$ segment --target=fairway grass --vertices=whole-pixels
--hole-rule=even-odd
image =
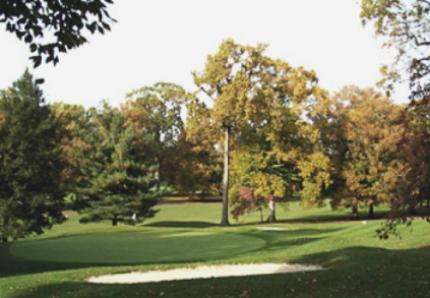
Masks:
[[[379,241],[374,230],[381,226],[382,220],[362,221],[349,221],[349,210],[332,211],[328,208],[303,210],[295,203],[278,210],[279,223],[271,225],[258,225],[259,214],[252,214],[226,228],[218,227],[221,207],[218,203],[161,204],[155,217],[138,226],[123,226],[113,227],[107,222],[87,224],[79,224],[79,215],[70,212],[68,221],[41,235],[6,244],[0,244],[0,297],[215,297],[426,297],[430,297],[430,225],[422,220],[415,220],[411,229],[401,228],[402,239],[392,238],[386,241]],[[323,271],[185,281],[178,281],[129,285],[88,284],[85,280],[92,276],[107,274],[225,264],[248,264],[252,263],[286,263],[313,264],[325,267]]]

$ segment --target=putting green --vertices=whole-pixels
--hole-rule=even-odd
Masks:
[[[164,233],[156,232],[123,232],[87,234],[32,241],[15,242],[9,248],[9,253],[17,258],[35,261],[102,264],[135,264],[194,261],[201,261],[226,258],[239,254],[248,252],[262,248],[266,245],[265,241],[259,238],[244,235],[225,233],[221,234],[213,233],[204,234],[200,233],[185,233],[177,232]]]

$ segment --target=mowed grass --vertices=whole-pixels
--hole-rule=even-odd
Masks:
[[[382,220],[368,221],[364,219],[353,221],[349,220],[349,210],[332,211],[328,208],[303,210],[295,202],[278,208],[279,223],[259,225],[259,214],[250,214],[227,228],[219,227],[220,203],[182,203],[159,205],[157,215],[142,225],[112,227],[109,222],[80,224],[78,215],[70,212],[68,221],[41,235],[6,244],[0,244],[0,297],[241,297],[430,297],[430,223],[416,219],[411,229],[401,228],[402,239],[392,238],[387,241],[379,241],[374,230],[381,226]],[[156,283],[136,285],[97,285],[85,283],[85,279],[93,275],[136,270],[144,271],[156,268],[188,267],[204,264],[241,263],[255,263],[259,262],[284,262],[323,265],[325,270],[317,272],[295,273],[274,275]],[[260,230],[261,227],[277,227],[283,230]]]

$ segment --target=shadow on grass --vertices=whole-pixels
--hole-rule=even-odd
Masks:
[[[223,226],[220,224],[211,222],[201,221],[157,221],[142,225],[143,226],[151,227],[170,228],[185,228],[196,229],[201,228],[222,227],[226,228],[231,227],[237,227],[246,226],[261,225],[272,224],[274,223],[256,221],[252,221],[244,223],[240,222],[234,222],[227,226]]]
[[[224,228],[233,227],[260,226],[264,226],[271,225],[279,223],[315,223],[332,222],[345,221],[351,219],[346,216],[338,215],[336,216],[326,216],[303,218],[293,219],[279,220],[275,222],[270,222],[252,221],[244,223],[240,222],[234,222],[230,224],[230,226]],[[141,225],[148,227],[173,228],[184,228],[197,229],[201,228],[224,227],[219,224],[214,223],[210,222],[200,221],[158,221],[147,224]]]
[[[260,236],[265,239],[264,235],[272,235],[277,236],[288,235],[289,237],[293,237],[302,236],[302,237],[318,235],[332,233],[340,231],[345,229],[345,227],[338,227],[319,229],[304,228],[300,229],[295,229],[275,230],[260,230],[257,226],[256,230],[254,230],[249,234],[255,236]]]
[[[352,215],[347,213],[340,213],[334,212],[329,214],[311,215],[304,215],[300,217],[291,218],[283,219],[279,219],[275,222],[261,221],[256,220],[252,221],[244,222],[237,221],[232,224],[232,226],[254,226],[252,225],[260,226],[277,224],[300,223],[306,224],[313,223],[331,223],[350,222],[379,220],[387,218],[389,215],[389,211],[375,211],[374,218],[369,219],[366,212],[360,212],[357,218],[352,217]],[[416,215],[417,218],[423,215]]]
[[[1,247],[0,252],[1,257],[0,260],[0,278],[20,275],[54,271],[74,269],[81,269],[99,267],[125,267],[123,266],[131,267],[141,265],[152,265],[175,264],[185,264],[204,262],[209,260],[204,258],[200,259],[196,258],[191,260],[151,261],[121,262],[112,263],[104,262],[79,262],[78,258],[76,262],[61,262],[45,260],[46,261],[28,259],[15,256],[9,253],[7,248]]]
[[[430,250],[425,248],[402,250],[391,250],[379,248],[363,247],[350,247],[329,252],[313,254],[293,261],[301,263],[318,263],[328,267],[322,271],[242,277],[236,277],[201,280],[166,282],[129,285],[100,285],[69,281],[55,281],[32,289],[9,294],[20,298],[29,297],[108,297],[241,297],[370,297],[428,297],[430,270],[427,265],[430,260]]]
[[[205,228],[221,226],[218,224],[201,221],[157,221],[159,222],[148,223],[150,224],[146,224],[143,226],[154,227],[166,227],[185,228]]]
[[[365,212],[360,212],[357,218],[353,218],[350,214],[336,214],[314,215],[306,216],[298,218],[294,218],[282,220],[279,221],[279,223],[335,223],[344,222],[367,221],[374,221],[386,219],[390,217],[390,211],[375,211],[374,217],[369,218]],[[411,218],[430,218],[430,210],[417,210],[415,214],[411,214],[407,212],[395,215],[398,216],[403,216]]]
[[[363,211],[359,211],[358,217],[354,217],[348,213],[339,214],[334,212],[330,214],[316,215],[311,215],[295,218],[281,219],[273,223],[271,222],[257,220],[246,222],[235,221],[231,222],[231,227],[246,226],[259,226],[290,223],[301,223],[305,224],[310,223],[334,223],[345,222],[368,221],[375,221],[383,219],[387,219],[390,215],[390,211],[384,210],[380,211],[376,210],[373,217],[369,219],[367,212]],[[202,228],[221,227],[221,225],[217,223],[202,221],[157,221],[141,225],[143,226],[151,227],[182,228]],[[416,214],[412,215],[406,212],[402,215],[410,217],[420,218],[425,217],[430,217],[430,210],[425,209],[417,209]]]
[[[370,221],[384,219],[388,218],[389,212],[387,211],[379,211],[375,213],[373,218],[368,218],[367,214],[363,213],[359,213],[359,216],[355,218],[348,214],[331,214],[319,215],[303,216],[305,217],[287,219],[279,221],[281,223],[334,223],[343,222],[366,221]]]

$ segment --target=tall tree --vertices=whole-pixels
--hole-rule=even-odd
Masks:
[[[430,179],[428,165],[429,148],[426,139],[427,132],[430,127],[429,121],[430,117],[429,101],[430,95],[430,40],[428,36],[428,31],[430,24],[430,2],[426,0],[362,0],[361,17],[364,24],[370,23],[374,25],[376,34],[384,40],[386,46],[397,52],[396,58],[390,66],[384,66],[382,70],[384,77],[382,81],[389,89],[394,87],[396,83],[400,82],[406,78],[409,83],[411,93],[409,97],[412,101],[409,107],[408,124],[408,134],[406,142],[410,145],[405,147],[405,159],[411,170],[404,173],[404,197],[396,199],[396,203],[392,206],[393,216],[387,223],[386,228],[381,230],[381,237],[386,238],[390,232],[395,232],[396,223],[405,221],[407,217],[399,216],[398,210],[409,209],[410,213],[414,211],[416,203],[422,201],[424,197],[428,196],[428,186]]]
[[[343,89],[335,95],[338,116],[342,121],[341,132],[343,141],[346,146],[345,158],[342,162],[341,173],[344,182],[341,200],[334,200],[332,205],[345,204],[351,207],[356,217],[359,205],[369,207],[369,217],[373,217],[375,206],[381,203],[392,203],[401,185],[401,174],[408,169],[402,158],[402,147],[405,137],[405,118],[404,108],[391,103],[389,99],[372,89],[362,89],[352,86]]]
[[[169,159],[170,169],[174,169],[170,173],[172,183],[177,190],[203,197],[208,194],[220,194],[220,188],[222,171],[222,167],[219,150],[217,150],[217,140],[213,138],[214,129],[210,115],[210,111],[204,102],[193,96],[186,104],[186,120],[182,131],[179,137],[175,150],[171,155]]]
[[[0,23],[4,23],[7,31],[12,33],[29,45],[30,51],[34,54],[30,58],[33,62],[35,67],[39,66],[44,59],[46,63],[52,63],[55,65],[59,60],[58,56],[60,52],[66,52],[83,44],[87,41],[86,33],[94,33],[97,31],[102,34],[106,31],[110,30],[110,24],[114,21],[110,16],[107,9],[108,5],[114,2],[111,0],[95,0],[91,1],[81,0],[68,1],[54,0],[38,0],[26,1],[4,0],[0,2]]]
[[[61,176],[61,187],[70,203],[73,203],[73,208],[79,208],[79,204],[82,200],[79,199],[79,189],[85,186],[87,180],[83,170],[88,159],[83,153],[88,149],[90,145],[85,139],[91,131],[90,115],[83,106],[60,103],[53,103],[51,108],[62,130],[62,137],[60,145],[62,158],[64,166]]]
[[[361,17],[364,24],[373,23],[377,35],[383,38],[385,46],[391,48],[397,52],[396,58],[393,64],[389,67],[383,67],[384,81],[389,88],[393,88],[394,84],[406,76],[409,81],[411,92],[411,98],[417,100],[430,95],[430,39],[428,36],[428,29],[430,25],[430,2],[426,0],[362,0],[361,5]]]
[[[155,155],[154,136],[149,132],[135,129],[117,109],[109,107],[106,102],[100,110],[91,109],[93,127],[92,133],[88,135],[86,140],[91,146],[83,153],[88,156],[88,161],[85,165],[84,172],[88,180],[88,187],[82,189],[82,193],[87,197],[87,208],[83,209],[84,216],[81,220],[82,222],[106,220],[111,220],[113,227],[120,222],[131,224],[140,222],[154,214],[152,208],[155,204],[158,193],[155,188],[156,182],[155,172],[157,167],[155,163]]]
[[[276,203],[290,199],[300,199],[303,206],[309,207],[323,204],[322,196],[324,192],[331,184],[331,165],[330,160],[321,149],[320,134],[310,119],[313,102],[302,106],[300,103],[289,102],[288,105],[273,106],[269,113],[265,115],[268,125],[257,129],[253,127],[247,127],[240,132],[240,136],[237,140],[238,148],[233,154],[232,181],[233,179],[232,192],[233,214],[235,218],[246,212],[256,209],[262,211],[263,207],[268,207],[269,211],[268,222],[276,222]],[[325,93],[315,86],[313,93],[311,102],[320,101],[319,97]]]
[[[49,106],[45,104],[42,92],[34,82],[31,74],[27,70],[20,79],[15,82],[11,88],[1,92],[0,99],[0,113],[1,117],[0,134],[0,196],[1,224],[0,235],[4,243],[11,238],[15,239],[33,233],[42,233],[43,229],[51,227],[53,223],[61,222],[64,218],[62,214],[63,202],[63,195],[59,187],[60,183],[60,176],[63,166],[61,162],[59,145],[61,137],[58,124]]]
[[[428,101],[424,99],[417,105],[413,104],[408,106],[405,112],[404,131],[404,138],[399,155],[406,168],[402,173],[402,178],[400,183],[399,194],[392,203],[392,214],[401,217],[407,214],[414,214],[417,212],[416,208],[420,205],[427,201],[427,208],[430,208],[430,159],[429,155],[430,149],[429,126],[421,121],[423,118],[421,112],[428,113],[422,109],[426,106],[422,104]]]
[[[150,87],[144,87],[129,93],[127,102],[122,106],[122,110],[128,122],[133,125],[136,129],[154,134],[155,140],[156,163],[158,164],[157,177],[159,187],[163,182],[167,184],[175,179],[174,175],[177,175],[175,164],[171,162],[172,156],[176,154],[179,139],[184,129],[184,123],[183,119],[186,103],[192,99],[193,95],[188,93],[180,86],[170,83],[158,83]]]
[[[273,130],[277,123],[277,119],[284,117],[280,114],[280,106],[287,107],[294,104],[294,112],[300,111],[302,107],[307,105],[314,92],[317,80],[315,74],[300,67],[294,68],[284,61],[272,59],[264,55],[266,45],[249,46],[237,44],[231,40],[226,40],[220,46],[218,52],[213,55],[209,55],[204,70],[200,73],[194,73],[194,80],[199,89],[212,99],[211,117],[213,127],[217,128],[213,137],[224,140],[222,146],[224,150],[223,201],[221,224],[228,225],[229,162],[230,154],[230,146],[235,144],[237,139],[242,137],[241,132],[247,127],[257,130]],[[276,142],[277,133],[267,133],[267,138],[279,148],[283,146],[282,142]],[[282,125],[278,128],[282,130]]]

